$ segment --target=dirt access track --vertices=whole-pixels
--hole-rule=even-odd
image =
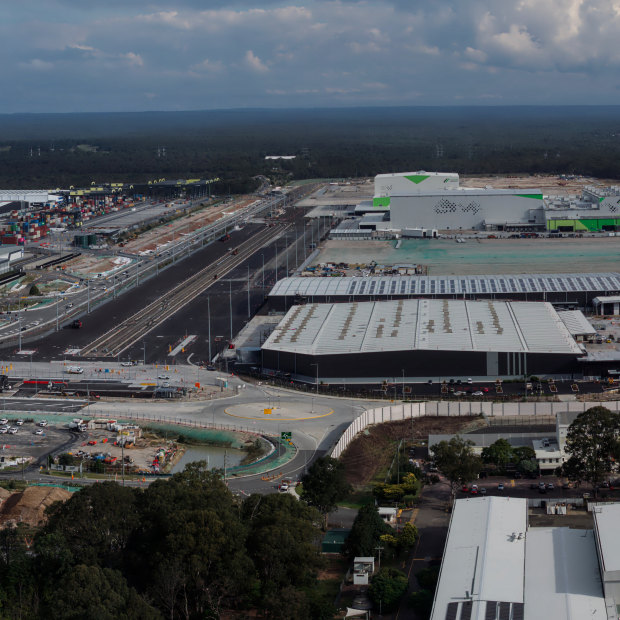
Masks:
[[[31,486],[20,492],[12,492],[0,487],[0,528],[24,523],[34,527],[38,526],[46,521],[45,510],[56,501],[65,501],[71,497],[72,492],[57,487],[39,486]]]
[[[428,440],[429,434],[452,434],[478,426],[480,418],[473,416],[461,417],[425,417],[380,424],[370,426],[356,436],[340,458],[345,467],[347,481],[355,487],[359,488],[371,482],[378,470],[389,465],[394,455],[394,445],[402,439],[412,443]]]

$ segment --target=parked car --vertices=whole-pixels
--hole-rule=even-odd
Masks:
[[[477,390],[472,393],[472,396],[476,397],[480,397],[485,395],[484,394],[481,390]]]
[[[42,420],[37,424],[41,427],[46,427],[48,424],[49,423],[45,420]]]
[[[164,381],[170,380],[170,377],[162,374],[158,376],[158,379]]]
[[[554,490],[554,488],[555,488],[553,483],[548,483],[546,486],[547,490]]]
[[[486,488],[482,487],[481,487],[479,491],[481,495],[486,495],[487,493],[487,492]]]
[[[454,391],[454,396],[463,396],[467,393],[466,392],[458,390],[456,391]]]
[[[43,435],[44,433],[43,429],[41,428],[37,429],[34,432],[35,435]]]
[[[0,420],[0,425],[4,425],[8,424],[8,420],[7,418],[3,418],[1,419]]]
[[[6,434],[8,431],[8,427],[6,426],[2,426],[4,427],[0,427],[0,434]]]
[[[132,361],[124,361],[126,362],[121,362],[120,366],[121,365],[123,367],[129,367],[134,366],[134,362]]]
[[[504,483],[499,483],[498,486],[498,491],[503,491],[504,489]]]
[[[206,369],[209,371],[215,371],[216,369],[216,367],[214,365],[210,364],[206,366]]]
[[[478,494],[478,486],[475,484],[474,483],[471,487],[471,494],[474,495]]]
[[[8,433],[11,434],[16,434],[18,432],[18,428],[16,427],[12,427],[8,429]]]

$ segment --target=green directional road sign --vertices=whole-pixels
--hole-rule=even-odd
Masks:
[[[284,441],[291,441],[292,437],[292,432],[290,431],[285,431],[281,432],[281,440]]]

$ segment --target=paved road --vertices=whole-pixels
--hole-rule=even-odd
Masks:
[[[4,411],[11,412],[44,413],[74,413],[84,408],[89,401],[81,400],[52,399],[22,398],[1,397],[0,400],[0,412]]]

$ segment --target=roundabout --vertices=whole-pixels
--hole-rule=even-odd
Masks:
[[[277,423],[282,422],[301,422],[305,420],[311,420],[328,417],[334,414],[334,410],[327,407],[312,407],[312,411],[303,411],[299,403],[287,402],[279,402],[277,406],[264,406],[257,403],[252,403],[235,405],[224,409],[224,413],[230,417],[267,422],[272,421]]]

